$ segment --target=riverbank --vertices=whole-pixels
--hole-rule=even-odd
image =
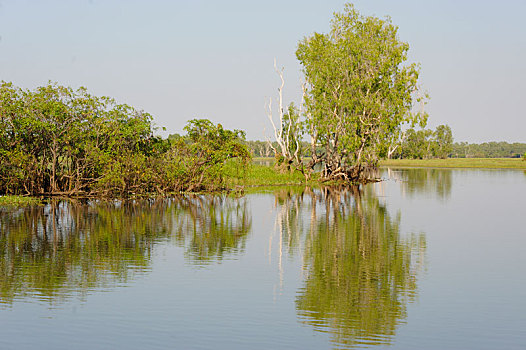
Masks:
[[[413,167],[447,168],[476,168],[499,169],[522,169],[526,170],[526,162],[521,158],[449,158],[445,159],[392,159],[380,160],[379,167],[390,166]],[[275,161],[273,157],[257,157],[252,159],[254,163],[263,165],[272,166]]]
[[[255,158],[254,163],[244,168],[233,162],[229,162],[225,168],[225,186],[235,192],[242,192],[244,193],[258,191],[267,188],[279,186],[306,186],[305,178],[299,171],[287,172],[277,172],[273,166],[274,158]],[[427,168],[475,168],[498,169],[521,169],[526,170],[526,162],[521,159],[503,158],[454,158],[450,159],[438,159],[416,160],[400,159],[384,160],[379,163],[380,167],[404,167]],[[41,200],[35,197],[19,196],[0,196],[0,206],[5,207],[21,207],[40,204]],[[306,185],[314,185],[319,184],[314,173],[313,177]]]
[[[283,172],[276,171],[274,167],[258,164],[250,164],[245,167],[240,167],[238,163],[229,161],[224,168],[224,181],[227,189],[234,193],[238,192],[243,193],[252,192],[271,187],[305,185],[305,178],[299,171],[287,172]],[[10,195],[0,196],[0,207],[23,207],[40,204],[41,200],[35,197]],[[317,180],[311,180],[307,184],[314,184]],[[144,193],[137,198],[145,198]],[[151,193],[152,198],[159,195]],[[179,193],[171,193],[175,196]],[[179,192],[180,195],[186,192]],[[216,193],[214,191],[209,193]]]
[[[475,168],[498,169],[521,169],[526,170],[526,162],[521,158],[450,158],[446,159],[392,159],[380,161],[380,167],[392,166],[403,167],[418,167],[441,168]]]

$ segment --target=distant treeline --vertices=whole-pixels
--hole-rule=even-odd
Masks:
[[[154,135],[154,127],[151,115],[123,104],[117,104],[112,98],[91,96],[83,87],[77,90],[50,83],[33,91],[20,89],[9,83],[0,82],[0,194],[125,196],[156,193],[161,194],[180,191],[220,190],[224,185],[224,164],[227,159],[236,158],[245,164],[251,156],[243,142],[245,132],[227,130],[204,119],[190,121],[185,128],[186,134],[170,139],[163,139]]]
[[[453,143],[453,136],[449,125],[440,125],[435,130],[425,129],[416,130],[411,128],[405,131],[400,140],[382,153],[382,158],[401,159],[422,159],[445,158],[518,158],[526,156],[526,143],[490,142],[478,144],[463,142],[459,142]],[[244,141],[253,157],[274,157],[274,152],[272,147],[279,149],[278,143],[274,141],[270,145],[268,141]],[[300,143],[303,151],[306,156],[310,156],[310,144],[304,141]]]
[[[518,158],[526,156],[526,143],[491,142],[489,142],[478,144],[470,144],[466,142],[461,142],[459,143],[454,143],[451,157],[460,158]]]

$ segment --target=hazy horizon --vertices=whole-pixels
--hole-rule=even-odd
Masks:
[[[0,0],[0,80],[9,81],[22,88],[32,89],[51,81],[76,88],[84,85],[92,94],[109,96],[152,114],[156,125],[167,128],[163,135],[180,132],[188,119],[207,118],[228,128],[244,129],[249,140],[265,140],[265,134],[271,137],[271,127],[266,115],[265,104],[270,95],[275,99],[280,80],[273,69],[274,57],[285,70],[285,101],[300,103],[301,72],[295,54],[298,41],[314,32],[327,32],[334,11],[342,11],[345,1],[298,1],[253,3],[231,0],[221,2],[205,1],[60,1]],[[521,18],[526,6],[522,1],[506,0],[498,3],[486,1],[444,1],[435,3],[404,0],[396,1],[353,1],[363,15],[390,16],[399,29],[399,37],[410,44],[410,61],[421,63],[421,86],[430,93],[428,129],[444,123],[450,125],[456,142],[478,143],[495,141],[526,142],[526,120],[521,103],[526,75],[526,29]]]

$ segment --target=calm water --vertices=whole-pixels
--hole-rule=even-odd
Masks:
[[[381,172],[386,181],[360,188],[286,188],[239,198],[213,197],[188,197],[163,201],[121,202],[55,202],[42,207],[0,213],[0,349],[156,349],[328,349],[332,348],[411,349],[526,349],[526,172],[520,171],[411,169],[386,169]]]

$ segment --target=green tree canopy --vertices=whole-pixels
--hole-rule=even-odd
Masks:
[[[51,83],[32,91],[20,89],[10,83],[0,82],[0,194],[61,195],[90,195],[123,197],[156,193],[161,194],[182,191],[218,190],[224,188],[223,166],[227,159],[235,158],[245,165],[251,156],[244,142],[244,133],[238,130],[230,131],[205,119],[191,120],[185,129],[189,134],[164,140],[155,135],[152,115],[124,104],[117,104],[112,98],[91,96],[84,87],[77,90]]]
[[[352,4],[347,4],[343,13],[336,13],[331,23],[331,31],[327,34],[315,33],[311,36],[305,38],[299,43],[296,55],[302,66],[308,87],[306,92],[307,128],[313,141],[313,145],[320,145],[323,151],[313,154],[313,160],[310,165],[320,162],[325,164],[324,176],[332,178],[358,179],[364,164],[376,165],[379,150],[392,134],[398,132],[403,124],[424,121],[423,113],[411,114],[420,67],[416,64],[406,64],[409,45],[398,38],[398,29],[389,18],[381,19],[371,16],[361,16]]]
[[[436,148],[435,153],[437,157],[442,158],[446,158],[452,153],[453,147],[452,148],[453,142],[453,137],[451,129],[448,125],[438,125],[434,133],[434,136],[436,144]]]

